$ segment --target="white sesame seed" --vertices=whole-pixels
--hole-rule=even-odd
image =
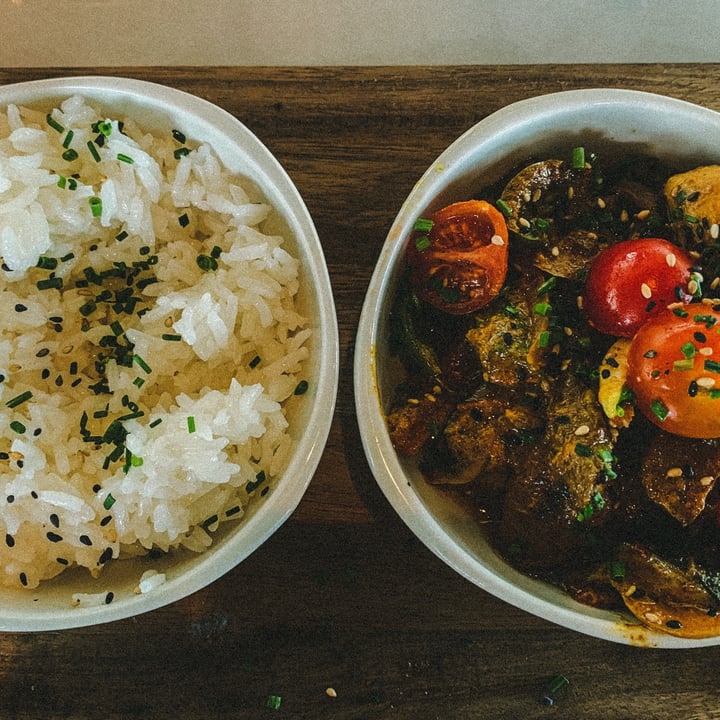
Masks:
[[[641,292],[642,296],[646,299],[650,299],[652,296],[652,290],[648,284],[644,283],[641,286]]]
[[[715,378],[709,377],[701,377],[696,380],[696,384],[700,387],[704,389],[711,389],[715,386],[716,382]]]
[[[713,223],[710,228],[710,235],[712,239],[717,239],[720,235],[720,225],[717,224],[719,223]]]
[[[574,433],[577,436],[584,436],[589,434],[590,432],[590,427],[587,425],[579,425],[581,426],[577,427]]]
[[[537,203],[540,199],[542,193],[542,189],[541,188],[537,188],[533,193],[532,197],[532,201]]]
[[[522,227],[529,228],[531,225],[529,221],[525,218],[521,217],[522,218],[519,218],[518,222]]]
[[[551,253],[554,257],[558,257],[560,253],[560,251],[558,247],[557,246],[553,246],[552,250],[551,248]]]
[[[326,690],[326,694],[330,697],[334,698],[337,697],[337,693],[334,688],[330,687],[329,686]]]
[[[676,259],[677,259],[674,253],[671,252],[666,255],[666,261],[668,266],[671,267],[675,267],[676,263]]]
[[[713,354],[713,348],[711,347],[704,347],[699,349],[698,353],[704,356],[709,356]]]
[[[688,292],[692,295],[696,294],[698,290],[699,286],[697,281],[693,279],[688,282]]]
[[[639,220],[645,220],[650,214],[650,210],[646,209],[641,211],[636,214],[636,218]]]
[[[496,234],[491,239],[491,243],[497,246],[503,246],[505,243],[504,239],[500,236]]]
[[[678,477],[682,477],[683,473],[682,469],[679,467],[672,467],[666,472],[666,476],[670,478]]]
[[[700,479],[700,484],[705,487],[707,487],[714,483],[714,477],[712,476],[705,476]]]
[[[622,209],[620,216],[621,222],[627,222],[629,219],[629,215],[626,209]]]
[[[598,198],[597,200],[597,204],[599,208],[604,209],[606,206],[606,204],[603,198]]]
[[[574,196],[574,189],[572,186],[568,188],[567,195],[568,193],[568,198],[572,200]]]
[[[648,622],[653,623],[658,623],[660,619],[658,615],[656,613],[650,612],[646,612],[645,614],[644,612],[644,617]]]

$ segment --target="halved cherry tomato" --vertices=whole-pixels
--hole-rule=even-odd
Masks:
[[[657,238],[642,238],[620,242],[602,251],[593,262],[588,273],[584,295],[584,308],[588,322],[600,332],[621,337],[632,337],[642,324],[665,309],[670,304],[680,301],[691,301],[693,293],[687,288],[692,275],[691,267],[696,263],[686,252],[666,240]]]
[[[637,406],[650,420],[664,430],[686,437],[703,438],[720,438],[720,312],[703,303],[693,303],[678,306],[655,317],[644,323],[631,341],[628,357],[627,385],[635,393]]]
[[[475,200],[453,203],[431,215],[432,227],[425,233],[414,235],[409,244],[408,259],[411,270],[411,280],[418,295],[424,300],[442,311],[456,315],[466,314],[479,309],[496,297],[503,285],[508,267],[508,233],[504,216],[488,202]]]

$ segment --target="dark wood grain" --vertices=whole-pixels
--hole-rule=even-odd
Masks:
[[[94,628],[37,634],[0,634],[0,718],[136,719],[144,718],[299,718],[311,720],[533,718],[692,720],[720,719],[720,695],[715,677],[720,647],[684,652],[646,650],[595,640],[555,626],[502,603],[459,577],[419,543],[387,504],[367,468],[355,419],[352,374],[354,337],[365,290],[386,233],[405,196],[428,165],[457,136],[495,110],[517,100],[549,92],[599,86],[658,92],[720,110],[720,65],[551,66],[368,68],[93,68],[0,69],[0,84],[44,77],[101,73],[152,80],[193,93],[222,106],[246,124],[280,160],[304,196],[321,238],[333,284],[341,339],[341,372],[337,411],[327,447],[307,494],[290,520],[259,550],[221,580],[186,600],[137,618]],[[572,684],[553,708],[539,702],[544,683],[556,673],[566,673]],[[278,709],[266,707],[271,694],[282,698]]]

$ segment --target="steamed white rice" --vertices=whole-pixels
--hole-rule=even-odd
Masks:
[[[284,467],[290,446],[285,404],[306,382],[303,371],[310,331],[296,306],[299,265],[279,236],[262,231],[272,208],[258,199],[245,181],[230,175],[207,144],[191,145],[179,131],[164,136],[143,131],[129,118],[104,117],[80,97],[70,97],[57,108],[36,110],[13,106],[0,113],[0,326],[0,584],[30,588],[74,565],[96,574],[113,558],[181,547],[200,552],[209,546],[218,524],[241,518],[253,496],[263,492]]]

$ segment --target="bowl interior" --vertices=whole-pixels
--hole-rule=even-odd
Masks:
[[[400,209],[382,249],[368,290],[359,325],[355,361],[355,390],[359,421],[368,461],[381,489],[411,530],[445,562],[478,586],[518,607],[559,624],[590,635],[619,642],[662,647],[685,647],[720,643],[720,637],[701,640],[687,640],[651,632],[625,616],[580,605],[558,589],[522,574],[506,564],[489,545],[479,525],[440,490],[424,482],[415,464],[397,457],[389,439],[383,416],[398,380],[398,369],[388,352],[389,323],[388,311],[400,273],[405,245],[415,219],[454,201],[470,198],[479,190],[507,175],[515,166],[532,158],[566,157],[576,144],[609,156],[640,152],[651,154],[673,166],[689,168],[697,164],[720,162],[720,114],[677,100],[642,92],[595,89],[558,93],[515,103],[484,119],[459,138],[428,168]]]
[[[71,569],[29,593],[0,589],[0,629],[23,631],[67,628],[111,621],[157,608],[191,594],[215,580],[257,549],[290,516],[302,497],[317,466],[329,432],[336,397],[338,377],[338,331],[329,278],[319,238],[305,204],[284,169],[254,134],[227,112],[199,98],[158,84],[118,78],[87,77],[35,81],[0,87],[0,105],[23,104],[49,108],[72,94],[80,94],[93,105],[115,115],[133,116],[146,129],[160,133],[179,128],[191,139],[208,142],[229,170],[246,178],[275,209],[264,227],[270,232],[280,232],[286,239],[286,248],[301,261],[301,286],[297,304],[309,319],[313,330],[306,376],[317,379],[302,400],[288,402],[288,415],[295,448],[288,466],[272,491],[251,504],[241,522],[222,524],[210,549],[198,555],[187,552],[172,553],[157,559],[142,557],[110,563],[96,581],[87,572]],[[74,592],[95,593],[113,591],[113,603],[96,607],[71,608],[69,599]],[[167,582],[146,594],[134,593],[142,571],[151,568],[167,574]]]

